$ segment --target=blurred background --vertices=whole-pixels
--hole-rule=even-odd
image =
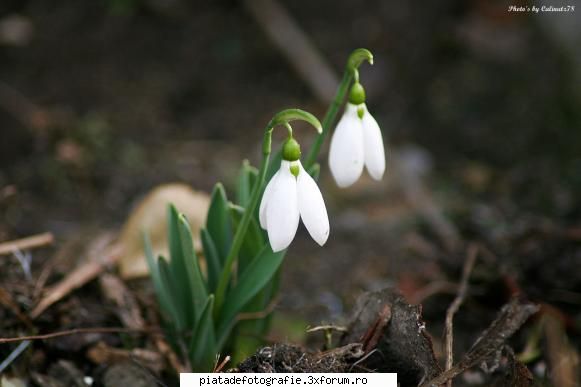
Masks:
[[[324,250],[315,245],[302,228],[286,259],[280,311],[311,325],[343,319],[358,293],[390,285],[398,287],[411,302],[423,302],[429,331],[439,336],[445,311],[455,292],[445,285],[459,278],[467,241],[479,241],[491,253],[477,276],[475,308],[458,323],[471,339],[459,340],[459,351],[468,347],[477,329],[484,328],[511,291],[521,291],[535,300],[553,305],[567,317],[566,332],[579,344],[581,289],[581,151],[581,12],[508,12],[508,5],[531,5],[526,2],[448,0],[418,3],[379,0],[367,2],[259,0],[191,2],[183,0],[138,0],[64,1],[4,0],[0,4],[0,241],[50,230],[61,242],[93,227],[115,229],[123,223],[137,200],[158,184],[179,181],[208,193],[217,180],[232,188],[242,159],[258,164],[262,128],[276,111],[297,106],[323,117],[351,50],[362,46],[374,52],[375,65],[363,64],[360,71],[368,106],[382,128],[388,151],[387,176],[379,183],[366,178],[348,190],[337,190],[326,165],[327,142],[323,148],[321,186],[330,213],[331,235]],[[298,126],[295,130],[305,149],[312,139],[312,130]],[[436,282],[444,285],[427,300],[425,287]]]

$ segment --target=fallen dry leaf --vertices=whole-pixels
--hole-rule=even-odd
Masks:
[[[563,324],[554,314],[546,313],[544,317],[545,321],[544,330],[548,356],[551,368],[550,375],[551,380],[555,386],[566,387],[572,387],[579,386],[580,379],[580,359],[578,351],[571,345]]]
[[[194,243],[196,250],[200,251],[201,245],[199,238],[199,233],[205,222],[210,200],[209,194],[194,190],[187,185],[179,183],[159,185],[148,193],[138,204],[130,215],[122,229],[119,242],[125,251],[119,263],[121,277],[126,279],[146,276],[149,272],[144,254],[142,232],[148,233],[152,243],[153,251],[156,256],[160,254],[168,257],[167,234],[166,213],[168,204],[174,204],[179,211],[185,214],[190,224],[194,238]]]

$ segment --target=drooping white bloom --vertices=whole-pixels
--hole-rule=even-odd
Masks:
[[[345,111],[336,128],[331,141],[329,156],[329,165],[333,176],[338,185],[343,188],[352,185],[361,175],[365,165],[371,177],[377,180],[381,179],[385,170],[385,153],[381,131],[376,121],[368,111],[365,103],[357,105],[347,102]],[[361,119],[358,110],[362,112]]]
[[[259,218],[261,227],[267,231],[272,250],[276,252],[286,249],[295,237],[300,217],[303,222],[312,238],[321,246],[325,244],[328,238],[330,229],[328,217],[323,197],[315,181],[304,169],[299,160],[295,161],[282,160],[280,169],[266,186],[259,209]],[[291,171],[291,166],[299,167],[296,178]]]

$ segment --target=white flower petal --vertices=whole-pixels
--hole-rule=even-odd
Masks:
[[[339,187],[346,187],[354,183],[360,176],[362,172],[364,164],[364,148],[362,122],[357,115],[357,106],[347,102],[345,111],[334,132],[331,142],[329,156],[329,166],[332,174]]]
[[[300,170],[297,179],[298,206],[301,218],[311,237],[321,246],[325,244],[328,238],[330,229],[327,211],[325,205],[322,195],[315,181],[303,168],[299,160]]]
[[[266,210],[271,192],[277,178],[280,172],[279,169],[273,176],[265,188],[261,201],[259,209],[259,217],[260,225],[263,229],[267,230],[266,214]]]
[[[294,238],[298,227],[299,219],[299,215],[297,189],[297,181],[290,171],[290,163],[287,161],[283,161],[276,180],[267,199],[268,201],[266,208],[266,221],[268,237],[273,251],[278,252],[288,247]]]
[[[386,166],[384,146],[381,131],[378,124],[371,114],[368,111],[365,105],[363,104],[365,111],[362,119],[363,127],[364,147],[365,165],[371,177],[377,180],[381,179],[385,171],[385,164]]]

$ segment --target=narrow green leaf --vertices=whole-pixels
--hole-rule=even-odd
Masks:
[[[238,268],[238,272],[242,273],[248,265],[258,254],[264,247],[265,243],[262,232],[256,219],[251,218],[243,241],[239,253]],[[234,227],[234,230],[237,230],[239,224],[244,214],[245,209],[239,206],[234,205],[230,205],[230,211],[232,218],[232,223]]]
[[[178,224],[179,238],[181,242],[181,249],[183,253],[183,257],[184,271],[189,283],[188,289],[190,293],[188,296],[190,305],[192,305],[193,312],[192,321],[196,321],[202,312],[202,309],[208,297],[208,291],[201,272],[198,259],[194,249],[192,234],[188,221],[183,214],[179,215]]]
[[[217,250],[214,242],[210,234],[206,229],[201,229],[201,240],[203,248],[204,254],[205,259],[207,264],[207,278],[208,290],[210,293],[214,293],[216,289],[222,268]]]
[[[172,319],[178,331],[182,331],[186,326],[187,314],[175,303],[177,290],[175,286],[175,282],[173,281],[169,264],[161,255],[158,259],[158,267],[161,280],[163,297],[167,303],[167,308],[171,311]]]
[[[230,217],[227,198],[222,184],[216,184],[212,194],[210,206],[208,212],[206,223],[206,228],[210,234],[215,244],[222,264],[225,262],[231,244],[232,236],[232,229],[230,221]]]
[[[236,316],[245,306],[272,278],[283,261],[285,250],[276,253],[272,252],[270,245],[266,244],[262,250],[241,275],[237,283],[227,294],[220,318],[220,325],[219,329],[220,337],[227,334],[227,331],[232,328],[232,323]]]
[[[183,311],[187,318],[186,324],[189,326],[193,324],[194,308],[191,301],[191,296],[192,292],[191,285],[191,281],[188,277],[187,267],[192,258],[186,255],[190,254],[182,247],[183,243],[183,238],[180,234],[180,214],[173,204],[169,204],[167,210],[168,234],[170,261],[171,278],[176,290],[175,299],[176,307]]]
[[[237,184],[236,201],[240,206],[245,207],[249,204],[253,188],[258,176],[258,170],[254,167],[249,164],[248,160],[244,160],[243,164],[239,173]]]
[[[214,326],[212,318],[214,302],[214,296],[210,295],[207,299],[206,303],[193,331],[192,341],[190,347],[190,355],[192,362],[195,371],[203,371],[207,372],[211,371],[215,354],[218,352],[216,347]]]
[[[173,311],[169,307],[169,301],[165,292],[163,286],[158,265],[154,256],[152,248],[150,239],[148,234],[144,232],[143,235],[145,255],[154,287],[154,288],[162,313],[166,315],[171,314],[173,315]]]

